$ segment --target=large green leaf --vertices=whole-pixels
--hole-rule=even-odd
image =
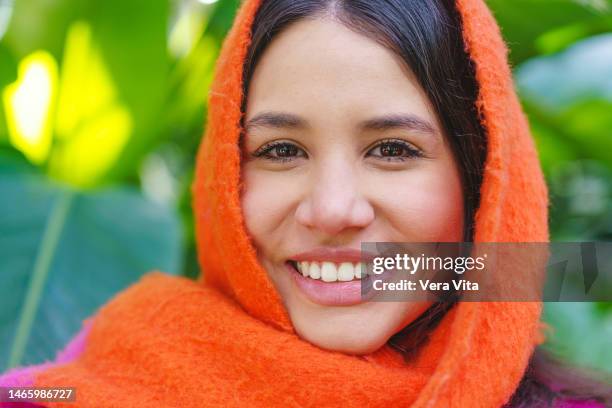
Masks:
[[[162,107],[167,86],[169,71],[169,61],[167,48],[168,15],[170,2],[162,1],[133,0],[129,1],[119,0],[106,0],[102,2],[90,2],[91,7],[87,14],[94,25],[94,35],[99,43],[121,95],[121,99],[125,101],[134,119],[133,134],[117,162],[109,171],[112,178],[123,178],[134,173],[138,166],[143,155],[147,153],[160,137],[159,127],[163,114]]]
[[[149,2],[142,0],[109,0],[101,1],[61,0],[50,2],[42,0],[21,0],[16,2],[12,21],[3,42],[13,51],[18,59],[22,59],[36,50],[46,50],[59,65],[59,79],[53,99],[47,106],[54,135],[49,162],[53,176],[79,186],[93,186],[120,179],[133,179],[142,157],[160,137],[160,120],[169,74],[169,59],[167,53],[167,27],[169,3],[164,1]],[[91,146],[101,147],[98,151]]]
[[[579,42],[556,54],[534,58],[520,65],[515,71],[518,88],[538,146],[541,161],[549,182],[551,202],[551,231],[555,240],[583,240],[606,239],[612,235],[612,203],[610,199],[612,166],[612,139],[610,135],[612,122],[612,34],[602,34]]]
[[[612,34],[608,33],[590,38],[576,43],[564,51],[553,55],[534,58],[517,67],[516,74],[517,83],[522,96],[534,101],[553,113],[558,113],[576,104],[592,99],[598,99],[612,101]]]
[[[516,81],[527,113],[532,123],[532,129],[540,147],[544,166],[548,170],[564,161],[581,159],[598,160],[612,169],[612,139],[609,134],[612,124],[612,34],[604,34],[581,41],[563,52],[553,55],[534,58],[519,66],[516,71]]]
[[[585,302],[581,303],[569,303],[545,303],[544,320],[552,326],[545,348],[565,361],[571,362],[577,365],[589,368],[612,372],[612,349],[609,344],[612,337],[612,315],[603,304]]]
[[[502,33],[510,49],[510,60],[516,65],[530,58],[540,54],[546,54],[560,51],[574,42],[593,35],[606,32],[612,30],[612,19],[610,14],[612,7],[608,0],[600,1],[564,0],[486,0],[501,28]]]
[[[36,175],[21,175],[7,171],[0,176],[0,275],[2,282],[0,289],[0,367],[38,363],[54,357],[56,352],[80,329],[82,320],[95,313],[96,309],[119,291],[139,279],[142,274],[155,269],[176,274],[180,269],[181,243],[180,223],[173,211],[148,202],[135,190],[116,188],[84,193],[53,184]]]

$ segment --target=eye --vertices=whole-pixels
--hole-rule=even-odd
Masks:
[[[367,156],[372,156],[387,161],[403,161],[407,159],[422,157],[423,155],[420,150],[409,143],[399,139],[388,139],[380,142],[367,152]]]
[[[255,151],[252,155],[257,158],[263,158],[269,160],[281,162],[288,162],[300,157],[306,157],[305,151],[293,143],[285,141],[277,141],[266,144]]]

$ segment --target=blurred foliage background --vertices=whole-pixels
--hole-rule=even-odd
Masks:
[[[136,0],[0,0],[0,283],[0,372],[10,367],[46,361],[79,330],[82,322],[110,297],[153,268],[194,278],[199,273],[195,253],[190,191],[196,150],[205,126],[207,92],[218,52],[238,5],[238,0],[173,0],[169,2]],[[552,239],[559,241],[611,240],[612,231],[612,4],[607,0],[488,0],[508,44],[517,87],[532,127],[550,189]],[[544,318],[552,328],[545,347],[570,363],[612,371],[612,306],[608,303],[548,303]]]

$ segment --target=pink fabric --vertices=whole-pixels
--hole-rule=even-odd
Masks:
[[[604,404],[593,400],[581,400],[567,399],[557,403],[555,408],[605,408]]]

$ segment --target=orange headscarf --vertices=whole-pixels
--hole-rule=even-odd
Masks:
[[[249,44],[251,25],[260,1],[245,0],[222,49],[210,95],[208,127],[198,155],[194,197],[199,257],[204,277],[197,282],[156,272],[147,275],[106,304],[93,318],[85,350],[76,360],[38,373],[35,386],[76,386],[78,407],[102,407],[303,406],[468,407],[499,407],[508,401],[520,381],[536,344],[541,341],[539,326],[541,303],[460,303],[445,316],[416,358],[408,363],[388,345],[367,356],[352,356],[320,349],[297,336],[279,296],[258,259],[243,223],[240,204],[240,158],[239,145],[243,64]],[[475,242],[547,242],[547,193],[528,126],[516,96],[506,58],[507,51],[494,20],[482,0],[456,0],[463,21],[464,45],[475,63],[479,92],[477,104],[488,138],[488,150],[481,196],[481,205],[476,214]]]

